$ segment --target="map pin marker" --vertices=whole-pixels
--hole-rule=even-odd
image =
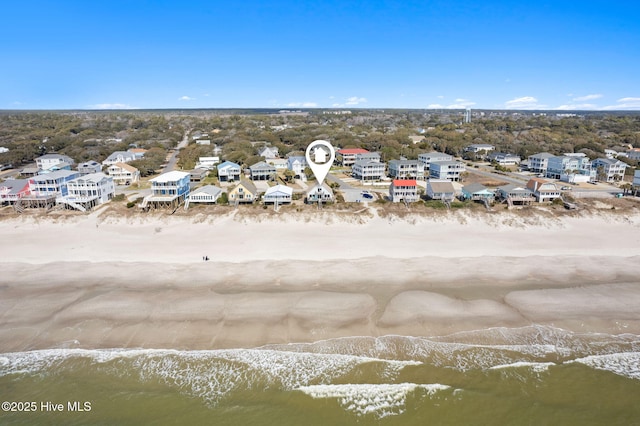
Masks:
[[[318,182],[318,186],[322,184],[328,173],[335,159],[335,151],[332,145],[328,141],[322,140],[317,140],[308,145],[306,150],[305,157],[309,166]]]

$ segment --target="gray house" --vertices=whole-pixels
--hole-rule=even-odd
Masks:
[[[274,166],[263,161],[261,161],[249,167],[250,175],[251,180],[271,180],[275,179],[276,173],[276,169]]]

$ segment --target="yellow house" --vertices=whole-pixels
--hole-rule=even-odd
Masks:
[[[241,179],[239,183],[234,187],[228,191],[228,196],[229,202],[233,204],[238,203],[252,203],[256,200],[258,195],[256,186],[250,181],[245,179]]]

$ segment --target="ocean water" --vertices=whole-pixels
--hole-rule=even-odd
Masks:
[[[341,338],[306,344],[273,345],[251,349],[184,351],[156,349],[120,349],[100,350],[60,349],[0,354],[0,399],[3,403],[0,424],[131,425],[353,425],[640,425],[640,335],[578,334],[550,327],[533,326],[515,329],[499,328],[435,338],[394,336]]]

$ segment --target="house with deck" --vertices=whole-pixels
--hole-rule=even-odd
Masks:
[[[609,182],[617,182],[623,180],[627,166],[627,164],[617,159],[605,158],[599,158],[592,161],[592,167],[596,172],[596,179]]]
[[[9,179],[3,182],[0,182],[0,202],[4,205],[9,204],[13,204],[19,199],[23,197],[31,194],[30,191],[29,180],[25,179]]]
[[[231,182],[240,180],[241,176],[241,167],[237,164],[230,161],[226,161],[216,166],[217,170],[218,178],[220,182]]]
[[[485,158],[487,154],[491,151],[495,150],[495,146],[494,146],[490,144],[473,144],[464,148],[464,152],[467,153],[472,153],[480,157]]]
[[[596,178],[596,170],[592,168],[591,162],[585,154],[581,153],[567,153],[561,156],[555,156],[548,159],[548,163],[546,175],[547,178],[558,179],[568,182],[578,183],[579,182],[587,182]]]
[[[416,179],[420,180],[424,179],[424,164],[417,160],[392,160],[388,162],[388,173],[389,177],[397,179]]]
[[[138,169],[128,164],[124,163],[116,163],[116,164],[109,166],[107,170],[107,174],[112,177],[115,184],[118,185],[129,185],[138,182],[140,179],[140,173]]]
[[[282,185],[276,185],[267,189],[263,196],[263,204],[276,204],[278,205],[289,204],[292,202],[292,198],[293,192],[292,188]]]
[[[385,173],[385,164],[378,161],[358,160],[353,164],[352,169],[352,177],[359,180],[364,181],[379,181],[384,177]]]
[[[527,182],[526,188],[530,190],[533,194],[538,202],[549,202],[561,197],[561,192],[559,188],[553,182],[540,178],[532,178]]]
[[[190,192],[190,175],[188,172],[176,171],[171,171],[160,175],[150,180],[151,186],[152,194],[144,198],[141,206],[144,209],[159,208],[177,208],[180,204],[186,200]]]
[[[334,202],[334,194],[331,188],[327,184],[323,183],[322,185],[316,185],[307,191],[305,197],[305,201],[309,204],[321,202],[321,203]]]
[[[234,204],[245,204],[252,203],[258,199],[258,191],[256,186],[249,180],[242,178],[237,185],[236,185],[228,191],[228,195],[229,203]]]
[[[418,160],[423,164],[425,172],[430,170],[430,164],[433,162],[449,162],[454,160],[454,157],[448,154],[439,152],[430,152],[424,153],[418,155]]]
[[[220,158],[217,156],[211,156],[209,157],[199,157],[199,158],[195,165],[195,168],[204,168],[209,170],[213,170],[220,161]]]
[[[464,200],[469,200],[483,202],[493,202],[495,198],[495,192],[491,190],[485,186],[479,183],[472,183],[462,187],[461,194],[461,198]]]
[[[71,166],[76,163],[71,157],[61,154],[53,153],[49,153],[36,158],[36,166],[40,173],[46,173],[51,171],[64,170],[71,170]]]
[[[293,171],[295,175],[294,177],[299,178],[304,175],[304,171],[308,165],[306,158],[303,156],[290,156],[287,160],[287,169]]]
[[[90,161],[78,164],[77,170],[83,175],[97,173],[102,172],[102,165],[99,163],[95,161],[92,160]]]
[[[418,187],[416,179],[394,179],[391,184],[389,188],[389,199],[393,202],[406,202],[406,203],[419,201]]]
[[[431,178],[427,180],[426,194],[428,198],[434,200],[439,200],[447,202],[452,202],[455,198],[455,189],[452,182],[450,180],[440,179],[433,179]]]
[[[188,209],[190,204],[194,203],[215,204],[218,200],[223,191],[219,187],[212,185],[205,185],[190,192],[185,202],[185,210]]]
[[[257,180],[262,181],[266,180],[270,181],[275,180],[276,174],[276,168],[272,165],[264,161],[261,161],[249,167],[250,175],[251,180]]]
[[[456,181],[460,181],[462,173],[466,172],[466,167],[464,163],[457,161],[432,161],[430,165],[429,174],[429,179],[443,180]]]
[[[548,160],[556,155],[546,152],[542,152],[529,156],[528,159],[529,166],[528,167],[531,172],[545,176],[547,172],[548,164]]]
[[[528,205],[536,201],[536,199],[532,191],[524,186],[513,184],[509,184],[498,187],[496,193],[500,199],[507,201],[509,206],[518,205]]]
[[[370,153],[368,150],[360,148],[345,148],[337,151],[336,156],[336,161],[343,166],[351,166],[355,163],[357,154],[366,154]]]
[[[494,162],[501,166],[512,166],[520,164],[521,160],[520,156],[514,154],[501,152],[492,152],[487,155],[487,161]]]
[[[75,210],[86,211],[111,200],[115,194],[115,187],[113,178],[101,172],[85,175],[83,175],[67,182],[67,194],[56,197],[56,203]]]

